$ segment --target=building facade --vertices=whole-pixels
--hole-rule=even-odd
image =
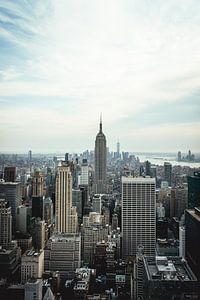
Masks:
[[[26,251],[22,257],[21,258],[21,281],[22,283],[26,283],[28,280],[33,278],[35,279],[42,278],[42,275],[44,271],[44,250],[37,252],[36,251],[32,249],[27,251]]]
[[[185,211],[185,235],[186,253],[186,258],[191,268],[197,277],[200,282],[200,250],[199,252],[200,246],[200,208],[196,208],[194,209],[189,209]]]
[[[12,221],[11,208],[6,200],[2,199],[0,199],[0,246],[7,248],[12,239]]]
[[[61,278],[68,278],[72,279],[77,268],[80,268],[81,260],[81,238],[80,234],[54,234],[49,240],[45,249],[45,270],[59,271]]]
[[[200,205],[200,172],[194,172],[194,174],[193,176],[189,176],[187,177],[188,183],[188,208],[192,208],[191,209],[195,207],[199,207]]]
[[[72,178],[71,174],[70,169],[68,166],[64,165],[65,166],[59,166],[58,168],[56,180],[56,210],[55,214],[56,224],[56,228],[57,232],[64,233],[68,233],[69,231],[69,217],[71,212],[72,202]]]
[[[8,203],[9,201],[10,208],[11,206],[12,222],[12,231],[14,232],[16,229],[16,219],[17,207],[21,205],[22,201],[21,187],[21,183],[19,182],[0,182],[0,198],[5,198]]]
[[[154,255],[155,251],[156,241],[156,201],[155,186],[156,188],[155,178],[146,178],[140,177],[136,178],[130,177],[122,177],[122,254],[124,259],[130,256],[135,256],[137,252],[138,246],[144,246],[144,253],[147,255]]]

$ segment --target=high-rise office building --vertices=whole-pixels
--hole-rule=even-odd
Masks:
[[[5,182],[15,182],[16,178],[16,167],[5,167],[4,170],[4,178]]]
[[[200,207],[200,172],[194,172],[194,174],[193,176],[189,176],[187,177],[188,183],[188,208]]]
[[[102,130],[102,121],[100,118],[100,125],[99,132],[96,137],[95,144],[95,192],[98,193],[104,193],[106,189],[106,169],[107,155],[106,142],[106,138]]]
[[[17,242],[18,241],[11,241],[10,245],[9,245],[8,249],[0,249],[0,278],[6,278],[8,282],[16,282],[18,279],[19,281],[19,276],[21,257],[21,249],[18,247]]]
[[[81,187],[83,185],[88,185],[89,181],[89,170],[88,166],[87,159],[83,159],[81,167],[80,183]]]
[[[72,190],[72,205],[75,206],[76,206],[77,214],[78,214],[78,218],[81,219],[83,214],[82,213],[82,191],[80,190]]]
[[[151,176],[151,163],[147,160],[145,163],[145,172],[146,176]]]
[[[44,220],[40,220],[40,218],[36,219],[37,218],[32,218],[31,221],[31,227],[32,243],[34,248],[38,250],[43,249],[44,249],[45,243],[45,222]]]
[[[27,207],[23,205],[22,205],[18,207],[17,208],[16,223],[16,227],[17,231],[22,232],[20,233],[26,234],[30,229],[30,221],[32,213],[31,211],[31,207]]]
[[[101,196],[97,195],[94,195],[93,200],[92,198],[92,202],[93,212],[99,213],[101,214],[102,205],[102,201]]]
[[[28,161],[31,162],[32,160],[32,151],[30,149],[28,152]]]
[[[200,208],[195,208],[193,209],[187,209],[185,212],[185,242],[186,248],[185,252],[186,258],[191,268],[197,277],[200,282],[200,250],[199,252],[200,246]]]
[[[53,223],[53,203],[51,198],[49,197],[45,199],[44,202],[44,218],[45,222],[49,225],[49,224]]]
[[[9,201],[10,208],[11,206],[12,222],[12,231],[15,232],[16,228],[16,219],[17,207],[21,205],[22,200],[21,187],[21,183],[17,182],[6,182],[2,181],[4,182],[0,182],[0,198],[5,198],[8,203]]]
[[[6,248],[9,244],[11,242],[12,236],[12,221],[11,208],[6,200],[2,199],[0,199],[0,246],[4,247]]]
[[[38,169],[36,169],[33,176],[32,181],[32,196],[35,197],[42,197],[44,193],[44,177],[40,170]]]
[[[172,165],[168,162],[164,162],[164,180],[168,182],[169,186],[171,186],[172,182]]]
[[[77,219],[77,215],[76,211],[72,207],[72,178],[70,170],[71,169],[67,166],[63,165],[58,167],[58,170],[56,180],[56,215],[55,213],[56,219],[56,226],[57,232],[64,233],[72,233],[72,230],[78,227],[74,223]]]
[[[185,226],[179,226],[179,256],[183,258],[185,258]]]
[[[181,161],[182,158],[181,151],[178,151],[177,160],[180,161]]]
[[[120,158],[120,144],[121,143],[117,142],[117,158]]]
[[[185,209],[189,208],[188,207],[188,189],[187,185],[183,185],[185,186],[179,186],[174,188],[175,192],[174,197],[175,195],[175,207],[174,205],[175,211],[175,216],[179,218],[179,220],[184,213]],[[171,194],[173,195],[173,188]]]
[[[131,256],[135,256],[137,252],[138,246],[143,246],[145,255],[155,255],[156,235],[156,196],[155,189],[156,187],[155,178],[147,178],[139,177],[135,178],[131,177],[122,177],[122,246],[122,254],[124,258]]]
[[[33,176],[32,181],[32,217],[39,218],[42,220],[43,220],[44,216],[44,202],[43,198],[44,190],[44,177],[40,170],[41,169],[36,169]]]

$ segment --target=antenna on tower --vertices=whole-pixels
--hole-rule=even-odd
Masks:
[[[102,113],[100,113],[100,133],[102,133]]]

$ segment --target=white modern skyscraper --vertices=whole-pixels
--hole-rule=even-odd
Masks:
[[[58,232],[66,233],[69,232],[69,217],[72,204],[72,178],[70,170],[71,169],[67,166],[59,166],[57,175],[56,180],[56,214],[55,212],[56,218],[56,228]]]
[[[135,178],[131,177],[122,177],[122,250],[123,258],[130,256],[135,256],[137,252],[139,246],[144,246],[144,255],[155,255],[156,235],[156,201],[155,186],[156,188],[155,178],[149,178],[139,177]]]
[[[80,181],[80,185],[88,185],[89,175],[88,176],[89,171],[88,164],[86,159],[83,159],[83,161],[81,167],[81,172]]]

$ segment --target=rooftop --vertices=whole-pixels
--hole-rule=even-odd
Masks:
[[[123,176],[122,179],[122,183],[155,183],[155,178],[145,177],[133,177],[129,176],[127,177]]]
[[[81,239],[81,237],[79,233],[73,234],[61,233],[60,233],[53,235],[49,240],[49,241],[56,242],[64,242],[76,240],[79,239],[77,240]]]
[[[200,207],[196,207],[193,209],[187,209],[186,212],[187,212],[194,218],[199,222],[200,222]]]
[[[35,249],[31,249],[31,250],[26,251],[24,255],[24,256],[29,257],[36,257],[41,256],[39,255],[43,252],[42,251],[38,251],[40,252],[33,250]]]
[[[157,257],[144,257],[144,264],[148,280],[153,281],[157,280],[162,281],[195,281],[197,280],[195,276],[192,272],[187,263],[179,257],[178,257],[177,257],[155,256]]]

